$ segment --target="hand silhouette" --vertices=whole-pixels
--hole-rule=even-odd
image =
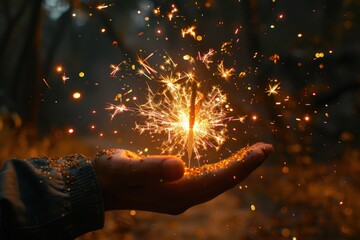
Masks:
[[[102,192],[105,210],[126,209],[143,210],[171,214],[179,214],[193,206],[210,200],[222,193],[234,187],[249,175],[274,151],[272,145],[264,143],[257,143],[247,148],[245,148],[234,154],[229,158],[214,164],[208,164],[198,168],[186,168],[182,160],[174,156],[165,155],[141,157],[127,150],[117,149],[106,150],[98,154],[94,161],[94,168]]]

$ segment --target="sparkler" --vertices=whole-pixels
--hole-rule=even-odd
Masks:
[[[226,121],[230,121],[235,120],[231,117],[226,118],[228,111],[227,97],[218,86],[213,86],[208,92],[203,93],[199,90],[200,84],[193,71],[173,74],[173,69],[178,66],[171,57],[166,53],[165,63],[169,68],[160,65],[160,71],[167,72],[159,74],[147,61],[155,54],[151,53],[145,58],[138,57],[137,60],[141,67],[138,71],[139,74],[144,76],[150,80],[156,79],[163,84],[164,90],[153,92],[149,86],[146,103],[138,106],[136,110],[140,115],[145,117],[145,121],[139,124],[135,123],[135,129],[141,133],[147,132],[152,135],[157,134],[163,134],[167,135],[167,139],[162,141],[161,152],[165,153],[175,154],[181,156],[187,156],[189,168],[193,154],[199,162],[201,150],[205,150],[209,147],[217,149],[224,143],[226,136]],[[212,57],[215,53],[215,50],[211,49],[202,56],[199,52],[197,58],[201,64],[204,64],[209,71],[209,64],[213,63]],[[115,105],[111,104],[107,109],[113,111],[111,118],[113,119],[116,115],[129,110],[122,102],[122,96],[120,93],[120,105]],[[233,69],[225,69],[222,61],[219,67],[227,77],[231,77]],[[192,65],[196,59],[189,56],[186,60]],[[244,117],[239,121],[244,121]]]
[[[193,144],[194,142],[194,133],[195,115],[195,103],[197,92],[197,83],[194,81],[193,80],[191,91],[190,105],[189,118],[189,130],[187,144],[187,151],[189,164],[190,166],[190,161],[194,146]]]
[[[200,157],[199,149],[206,149],[209,147],[218,148],[225,141],[226,129],[226,125],[224,121],[227,113],[224,107],[226,103],[227,99],[220,89],[214,86],[206,96],[197,91],[197,83],[188,79],[184,87],[180,85],[174,88],[166,88],[163,92],[155,93],[149,88],[148,93],[147,102],[139,107],[138,112],[147,119],[144,124],[137,124],[135,128],[141,133],[146,131],[155,134],[167,134],[168,138],[162,145],[162,153],[166,152],[173,153],[182,156],[187,153],[190,167],[190,159],[193,152],[198,160]]]
[[[108,110],[113,111],[113,113],[111,115],[111,120],[118,114],[122,113],[126,111],[130,111],[130,110],[125,104],[121,103],[118,105],[113,104],[109,104],[109,106],[105,109]]]
[[[145,69],[148,74],[156,73],[158,72],[149,65],[151,64],[148,64],[147,60],[151,57],[152,57],[154,53],[152,53],[149,55],[144,59],[140,58],[142,57],[139,57],[139,55],[137,60],[140,65]]]

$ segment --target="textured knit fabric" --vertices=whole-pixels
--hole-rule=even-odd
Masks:
[[[73,239],[87,232],[102,228],[104,220],[104,212],[101,193],[95,175],[92,162],[86,159],[84,156],[78,154],[56,159],[44,158],[33,158],[26,160],[13,159],[6,161],[0,173],[0,239],[60,239],[62,240]]]

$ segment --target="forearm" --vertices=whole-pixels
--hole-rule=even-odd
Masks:
[[[101,228],[103,224],[103,210],[102,199],[91,161],[88,161],[83,155],[74,155],[59,159],[37,158],[30,159],[26,161],[15,159],[6,162],[0,174],[0,230],[2,236],[8,236],[9,239],[18,239],[18,237],[42,239],[72,239],[84,233]]]

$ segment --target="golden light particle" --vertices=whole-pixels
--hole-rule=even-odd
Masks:
[[[289,237],[291,233],[289,229],[285,228],[284,227],[281,231],[282,236],[285,237]]]
[[[246,72],[242,71],[243,72],[240,72],[238,76],[240,77],[238,78],[242,78],[246,76]]]
[[[68,129],[68,133],[70,134],[74,133],[74,129],[73,128],[69,128],[71,129]]]
[[[79,99],[81,97],[81,93],[79,92],[74,92],[72,96],[74,99]]]
[[[197,42],[198,41],[202,41],[202,35],[201,37],[200,35],[196,37]]]
[[[81,78],[85,76],[85,73],[83,72],[79,72],[79,77],[81,77]]]
[[[131,210],[130,213],[131,216],[135,216],[136,215],[136,211],[135,210]]]
[[[300,38],[304,35],[302,33],[298,33],[297,37],[298,36]]]
[[[153,10],[154,15],[159,15],[160,13],[160,7],[156,8]]]
[[[255,205],[252,204],[250,208],[251,208],[252,211],[255,211],[256,209]]]
[[[305,116],[304,119],[307,123],[308,122],[310,121],[310,117],[309,116]]]
[[[277,54],[273,54],[273,55],[269,57],[269,60],[274,62],[275,65],[279,59],[280,61],[280,56]]]
[[[148,150],[150,149],[146,148],[145,147],[144,152],[148,152]]]
[[[282,171],[285,175],[286,174],[289,172],[289,168],[286,166],[285,165],[282,169]]]
[[[324,57],[324,53],[322,52],[318,52],[320,53],[316,53],[315,56],[316,58],[320,58]]]
[[[57,66],[56,69],[57,72],[62,72],[63,71],[63,67],[61,66]]]
[[[105,30],[107,29],[103,28],[100,30],[102,34],[103,33],[107,31]]]
[[[191,57],[189,55],[185,55],[184,54],[183,59],[187,61],[190,60]]]

